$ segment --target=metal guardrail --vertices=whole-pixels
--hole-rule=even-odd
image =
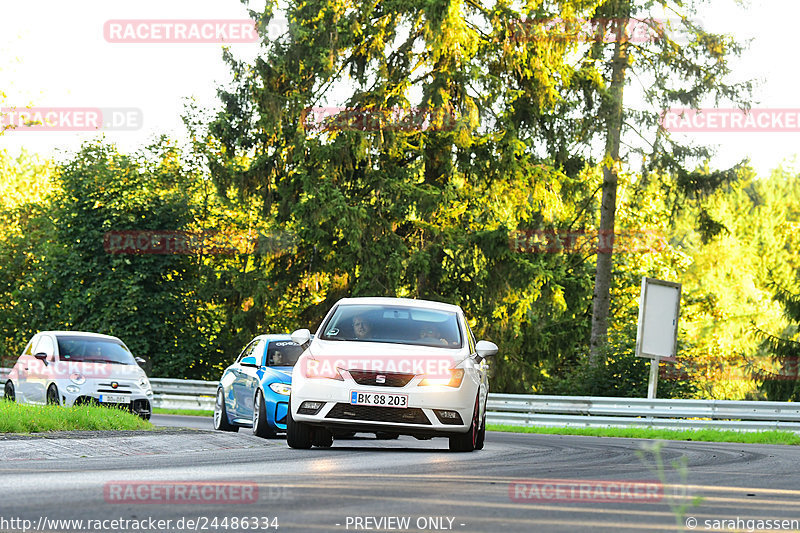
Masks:
[[[490,394],[487,409],[487,423],[513,425],[588,428],[605,427],[630,427],[660,429],[720,429],[746,431],[780,430],[800,433],[800,403],[755,401],[651,399],[605,397],[577,397],[497,394]]]
[[[755,401],[708,400],[641,399],[637,398],[525,395],[501,394],[491,393],[487,407],[487,423],[527,426],[571,427],[575,428],[628,427],[663,429],[720,429],[746,431],[780,430],[800,433],[800,403]],[[154,393],[153,407],[194,410],[213,410],[217,383],[207,381],[158,378],[150,378]],[[0,367],[0,381],[7,375],[9,369]]]

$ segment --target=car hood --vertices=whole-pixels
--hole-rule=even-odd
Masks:
[[[283,366],[281,367],[270,367],[272,370],[281,375],[280,377],[284,378],[284,377],[288,378],[287,384],[291,379],[293,368],[292,366]]]

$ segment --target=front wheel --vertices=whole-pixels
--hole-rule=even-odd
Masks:
[[[15,402],[16,400],[15,395],[15,391],[13,383],[10,379],[5,384],[4,391],[4,395],[5,399],[11,402]]]
[[[254,435],[263,438],[274,437],[274,432],[269,426],[267,419],[265,401],[261,390],[258,389],[254,400],[253,419],[252,430]]]
[[[291,399],[290,401],[287,416],[287,443],[291,448],[300,449],[307,449],[311,448],[313,439],[312,428],[307,424],[294,421],[292,414]]]
[[[313,446],[327,448],[331,447],[333,443],[333,434],[328,430],[324,428],[316,428],[313,432],[312,442]]]
[[[224,399],[223,389],[219,387],[216,397],[214,411],[214,429],[221,431],[238,432],[238,426],[235,426],[229,423]]]
[[[469,429],[466,433],[456,435],[449,437],[449,450],[457,452],[471,452],[476,449],[479,430],[479,409],[478,396],[476,400],[472,422]]]
[[[47,405],[60,405],[59,395],[57,387],[55,384],[51,384],[47,391],[46,400]]]

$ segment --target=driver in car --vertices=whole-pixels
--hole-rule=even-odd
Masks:
[[[368,338],[371,334],[371,326],[369,322],[361,315],[356,315],[352,321],[353,331],[357,339],[364,339]]]

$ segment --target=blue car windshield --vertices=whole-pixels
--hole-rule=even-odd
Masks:
[[[325,340],[339,340],[407,344],[447,348],[460,348],[462,344],[462,336],[458,324],[457,315],[453,312],[435,309],[385,305],[362,305],[351,304],[338,306],[323,328],[321,338]]]
[[[267,366],[294,366],[303,351],[301,346],[291,341],[271,341],[268,346],[267,353]]]
[[[118,341],[98,337],[76,336],[59,336],[57,338],[60,360],[76,362],[94,362],[131,365],[136,365],[134,358],[125,345]]]

